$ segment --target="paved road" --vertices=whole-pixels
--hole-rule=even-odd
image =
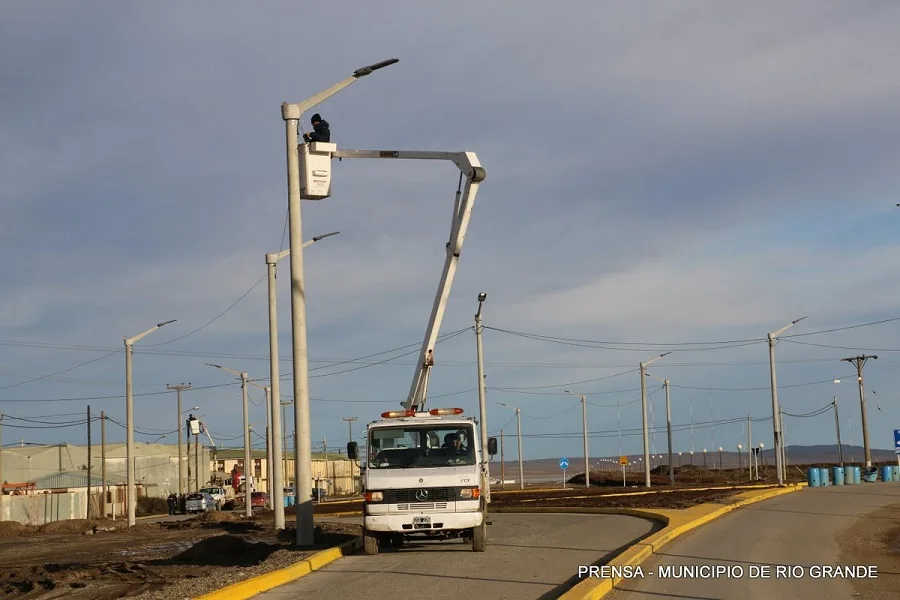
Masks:
[[[605,562],[635,540],[652,532],[654,524],[646,520],[628,516],[575,514],[494,514],[488,530],[488,545],[485,553],[476,553],[460,540],[411,544],[399,551],[383,551],[374,557],[361,554],[345,557],[304,578],[260,595],[253,599],[282,600],[298,598],[427,598],[431,600],[470,598],[522,599],[557,598],[567,581],[575,581],[578,566]]]
[[[825,598],[850,598],[856,596],[852,581],[847,579],[815,579],[810,577],[809,567],[815,565],[841,565],[837,536],[860,521],[861,517],[900,502],[900,484],[879,482],[865,485],[811,488],[742,508],[698,529],[673,543],[643,564],[644,577],[625,580],[605,600],[657,600],[665,598],[708,600],[757,600],[763,598],[790,598],[794,600],[821,600]],[[660,579],[660,567],[674,567],[678,565],[719,565],[744,568],[744,577]],[[806,571],[801,579],[775,578],[777,565],[803,565]],[[750,565],[771,565],[771,579],[749,578]],[[882,573],[880,577],[897,577],[897,574]]]

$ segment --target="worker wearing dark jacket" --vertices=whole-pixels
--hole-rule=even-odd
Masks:
[[[321,119],[320,115],[317,113],[312,116],[311,121],[314,131],[311,133],[304,133],[303,137],[306,142],[321,142],[330,143],[330,130],[328,122]]]

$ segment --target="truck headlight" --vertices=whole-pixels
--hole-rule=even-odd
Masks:
[[[383,493],[379,491],[374,491],[370,492],[366,492],[365,496],[366,502],[379,502],[383,501]]]
[[[480,488],[464,488],[460,490],[460,498],[465,499],[478,499],[480,496]]]

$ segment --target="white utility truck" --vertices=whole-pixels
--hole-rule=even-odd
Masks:
[[[401,546],[410,537],[433,539],[461,538],[471,540],[473,551],[484,552],[486,542],[487,508],[486,497],[488,456],[496,454],[496,438],[489,438],[473,417],[464,417],[460,408],[425,409],[429,376],[434,363],[434,349],[479,185],[486,173],[473,152],[385,151],[340,150],[333,145],[314,143],[303,146],[304,179],[301,185],[304,198],[325,197],[330,194],[330,158],[373,158],[451,160],[460,170],[445,263],[410,390],[402,410],[383,412],[380,420],[368,423],[366,455],[362,461],[364,491],[364,548],[366,554],[376,554],[380,546]],[[355,461],[360,453],[356,442],[350,441],[347,447],[348,458]],[[482,422],[486,410],[481,406]]]

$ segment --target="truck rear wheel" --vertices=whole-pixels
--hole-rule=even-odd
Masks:
[[[366,555],[374,555],[378,554],[378,538],[370,533],[368,530],[364,530],[363,535],[364,547],[364,551]]]
[[[481,525],[477,526],[473,529],[472,548],[474,552],[484,552],[486,543],[486,525],[484,520]]]

